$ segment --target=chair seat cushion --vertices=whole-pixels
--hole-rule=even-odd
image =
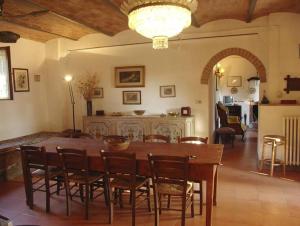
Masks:
[[[183,190],[183,186],[181,185],[175,184],[159,183],[157,189],[158,189],[158,193],[162,194],[173,195],[182,195]],[[188,182],[187,185],[187,192],[188,194],[191,190],[193,186],[193,184],[192,182]]]
[[[69,181],[81,184],[88,183],[92,183],[98,180],[103,178],[104,176],[103,174],[98,172],[93,172],[93,171],[88,173],[87,180],[86,179],[86,175],[83,173],[79,173],[69,174],[68,177]]]
[[[223,127],[219,128],[215,130],[216,132],[217,133],[221,135],[225,134],[229,134],[233,135],[237,132],[232,128],[228,127]]]
[[[111,182],[111,187],[114,187],[127,190],[130,189],[131,185],[131,179],[129,177],[121,176],[123,177],[114,178]],[[144,177],[140,177],[138,176],[136,177],[135,188],[139,188],[144,185],[147,181],[148,179]]]

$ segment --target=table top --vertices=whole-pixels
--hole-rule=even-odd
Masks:
[[[198,145],[196,144],[180,143],[182,144],[172,143],[167,144],[165,143],[150,143],[132,142],[129,146],[128,150],[123,152],[132,152],[136,153],[136,158],[139,160],[147,160],[147,154],[151,153],[155,155],[188,156],[195,156],[190,162],[190,164],[208,164],[217,165],[221,163],[221,161],[223,150],[223,145],[217,144],[202,144]],[[82,149],[86,150],[88,156],[94,157],[100,156],[99,151],[102,150],[107,150],[107,149],[101,140],[81,138],[71,138],[53,137],[49,139],[36,144],[36,146],[44,146],[48,152],[56,153],[56,147]]]

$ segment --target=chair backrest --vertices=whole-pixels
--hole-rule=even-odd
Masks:
[[[44,147],[40,147],[27,145],[21,145],[20,147],[22,160],[23,168],[24,169],[26,169],[30,171],[30,169],[39,169],[47,171],[48,170],[48,166],[47,161],[46,151]]]
[[[75,149],[63,148],[57,147],[57,151],[60,157],[60,160],[63,167],[63,169],[66,174],[71,173],[72,173],[88,174],[88,159],[87,155],[86,150]]]
[[[183,157],[177,156],[168,156],[158,155],[154,155],[150,154],[148,154],[148,159],[150,167],[151,175],[153,182],[155,185],[162,184],[175,184],[183,186],[183,194],[187,193],[186,192],[188,176],[188,169],[189,157],[187,156]]]
[[[219,118],[220,118],[220,121],[221,127],[227,127],[228,125],[228,109],[220,102],[219,101],[216,105]]]
[[[178,135],[177,139],[178,143],[188,143],[199,144],[204,143],[202,144],[207,144],[208,140],[208,137],[202,138],[204,137],[179,137]]]
[[[135,183],[137,171],[136,173],[136,154],[134,153],[128,153],[113,151],[115,152],[106,152],[102,150],[101,149],[100,154],[104,164],[104,169],[105,173],[108,178],[119,178],[123,179],[125,178],[133,184]]]
[[[143,136],[143,140],[144,144],[146,142],[161,142],[170,143],[170,136],[166,136],[157,134],[151,134],[149,135],[145,135]]]

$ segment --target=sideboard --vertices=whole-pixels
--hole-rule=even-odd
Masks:
[[[168,116],[164,117],[156,116],[83,116],[83,128],[84,132],[98,138],[102,136],[113,135],[117,135],[128,136],[131,140],[136,141],[143,141],[143,135],[154,134],[159,134],[171,137],[171,142],[177,142],[177,136],[183,137],[184,136],[194,136],[194,117],[176,117]]]

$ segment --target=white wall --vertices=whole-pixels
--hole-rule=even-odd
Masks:
[[[26,68],[29,70],[30,92],[13,92],[14,100],[6,100],[0,101],[0,140],[3,140],[26,135],[42,131],[47,130],[47,106],[45,84],[45,72],[43,66],[45,58],[45,44],[23,39],[21,39],[15,44],[10,44],[11,62],[11,68]],[[38,74],[42,77],[40,82],[35,82],[33,75]],[[1,44],[1,46],[9,46],[5,44]]]

